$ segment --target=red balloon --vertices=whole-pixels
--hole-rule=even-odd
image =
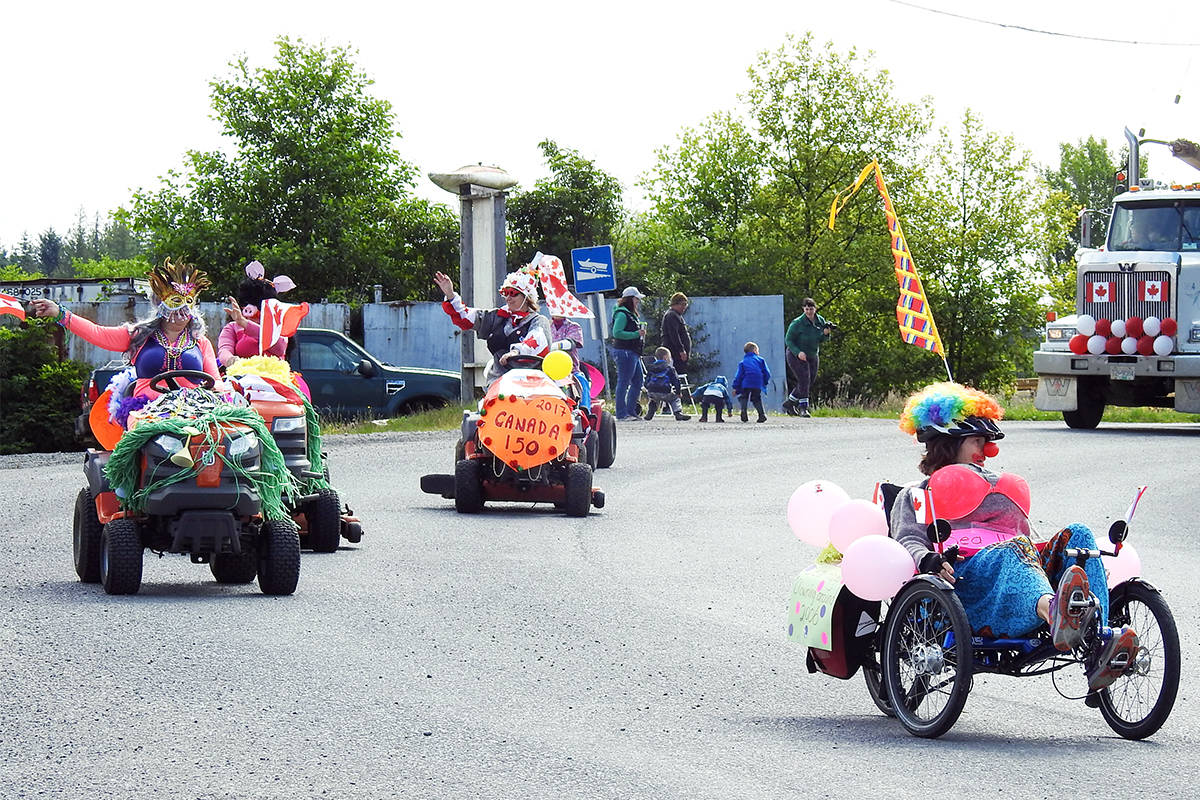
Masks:
[[[1173,337],[1177,334],[1178,326],[1176,320],[1172,318],[1167,318],[1162,320],[1161,325],[1161,333],[1166,336]]]
[[[1087,342],[1089,337],[1079,334],[1075,334],[1069,341],[1069,348],[1071,352],[1080,355],[1087,353]]]
[[[1095,321],[1095,334],[1107,337],[1111,335],[1111,322],[1107,319],[1102,318]]]
[[[1138,341],[1137,350],[1140,355],[1147,356],[1154,355],[1154,349],[1153,345],[1154,341],[1154,337],[1146,336],[1141,336]]]
[[[1118,355],[1122,353],[1121,346],[1121,338],[1115,337],[1109,337],[1105,343],[1105,352],[1111,355]]]
[[[1140,317],[1132,316],[1126,319],[1126,335],[1138,338],[1142,337],[1143,333],[1143,321]]]

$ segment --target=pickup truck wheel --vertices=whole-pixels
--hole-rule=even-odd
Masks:
[[[1106,404],[1102,395],[1086,390],[1081,385],[1078,397],[1078,409],[1074,411],[1063,411],[1062,414],[1065,422],[1071,429],[1095,429],[1101,421]]]
[[[322,489],[317,492],[316,498],[305,505],[304,510],[308,525],[308,544],[314,552],[329,553],[334,552],[338,549],[341,534],[340,499],[336,491],[332,489]]]
[[[257,561],[256,554],[252,552],[243,552],[239,554],[229,553],[219,553],[212,556],[210,563],[210,569],[216,581],[222,584],[247,584],[255,580],[257,572]]]
[[[288,522],[269,520],[263,524],[257,551],[257,573],[260,590],[267,595],[289,595],[294,593],[298,583],[300,568],[300,547],[298,531]]]
[[[479,460],[462,459],[455,464],[455,509],[460,513],[478,513],[484,508],[484,500],[482,492],[482,472]]]
[[[568,516],[577,517],[586,517],[591,507],[592,481],[593,476],[591,467],[586,463],[575,462],[567,466],[565,485],[565,511]]]
[[[78,494],[75,507],[73,527],[73,553],[75,570],[81,582],[88,583],[97,583],[100,579],[100,562],[102,526],[98,519],[94,499],[89,488],[85,487]]]
[[[602,412],[598,431],[597,450],[597,467],[602,468],[608,468],[614,463],[617,447],[617,435],[615,417],[607,410]]]
[[[143,557],[143,549],[137,522],[130,519],[123,518],[114,520],[103,527],[101,538],[100,567],[100,580],[106,593],[115,595],[136,594],[139,590],[142,579]]]

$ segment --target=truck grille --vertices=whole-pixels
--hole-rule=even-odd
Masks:
[[[1173,316],[1171,309],[1174,295],[1170,271],[1152,271],[1125,272],[1111,271],[1089,271],[1084,273],[1080,294],[1083,298],[1083,312],[1098,319],[1118,320],[1136,316],[1142,319],[1152,316],[1162,319]],[[1087,287],[1088,283],[1111,283],[1115,285],[1115,302],[1092,302],[1088,300]],[[1161,281],[1166,295],[1166,301],[1147,301],[1142,299],[1138,284],[1144,281]]]

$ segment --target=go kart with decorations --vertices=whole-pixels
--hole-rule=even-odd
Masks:
[[[82,583],[100,582],[108,594],[135,594],[142,585],[144,550],[188,555],[193,563],[208,564],[218,583],[245,584],[257,578],[263,594],[288,595],[297,589],[300,567],[299,535],[284,506],[282,496],[295,491],[295,484],[273,439],[257,413],[212,391],[216,381],[207,373],[177,369],[154,376],[150,386],[162,395],[129,415],[128,428],[113,442],[112,431],[93,425],[98,441],[112,444],[112,452],[88,449],[83,463],[87,484],[77,496],[74,518],[73,545],[75,569]],[[180,387],[180,378],[199,385],[193,389]]]
[[[422,491],[454,500],[458,513],[479,513],[488,501],[550,503],[565,510],[567,516],[586,517],[591,507],[603,508],[604,493],[593,486],[593,471],[588,459],[585,441],[590,433],[586,415],[556,382],[539,369],[542,360],[535,357],[515,357],[509,362],[516,366],[493,383],[485,395],[477,413],[464,413],[461,438],[457,445],[454,475],[436,474],[421,476]]]
[[[297,493],[284,498],[285,505],[298,528],[302,546],[318,552],[336,552],[343,537],[351,543],[360,543],[363,533],[361,523],[348,506],[344,510],[339,494],[329,481],[329,472],[321,446],[320,422],[315,409],[300,390],[287,362],[270,356],[259,356],[239,360],[226,372],[235,389],[247,399],[251,408],[260,415],[284,458],[285,465],[299,487]]]

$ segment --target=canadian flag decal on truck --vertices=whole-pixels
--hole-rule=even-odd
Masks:
[[[1138,281],[1139,296],[1143,302],[1164,302],[1168,301],[1168,284],[1160,280]]]
[[[1112,302],[1115,298],[1115,286],[1114,282],[1088,282],[1086,285],[1086,298],[1088,302],[1097,303]]]

